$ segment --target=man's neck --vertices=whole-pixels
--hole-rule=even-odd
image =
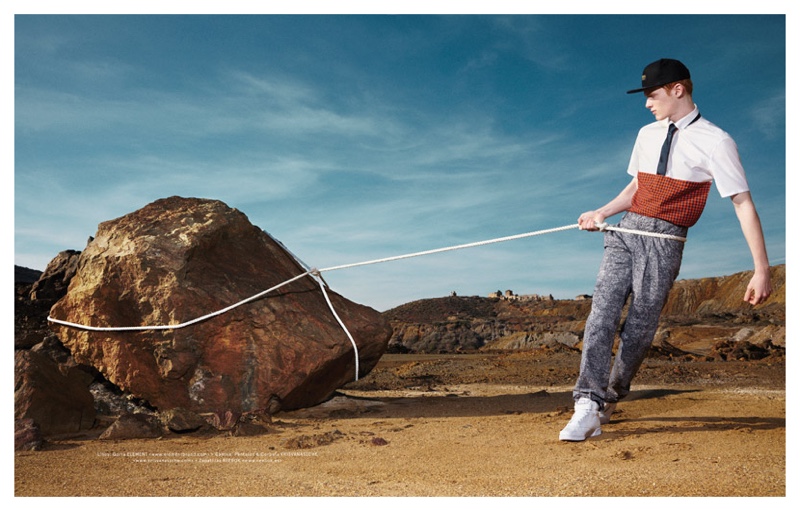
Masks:
[[[696,107],[691,97],[687,96],[684,100],[681,101],[679,107],[673,115],[668,118],[672,123],[676,123],[694,111]]]

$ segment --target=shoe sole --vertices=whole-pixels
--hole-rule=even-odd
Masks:
[[[596,428],[598,429],[593,430],[590,434],[584,437],[577,436],[571,437],[563,432],[560,433],[559,438],[560,441],[566,441],[577,442],[584,441],[588,438],[599,436],[602,432],[601,428]]]

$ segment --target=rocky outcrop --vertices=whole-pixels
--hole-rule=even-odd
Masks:
[[[50,309],[55,302],[66,294],[68,284],[75,272],[80,252],[73,250],[67,250],[59,253],[48,265],[44,272],[29,269],[15,266],[15,337],[15,349],[29,349],[46,339],[50,333],[47,322],[47,316]]]
[[[503,350],[564,347],[571,349],[580,349],[586,319],[591,307],[591,299],[532,301],[508,300],[501,297],[490,298],[449,296],[412,302],[385,312],[385,317],[392,323],[393,332],[388,349],[392,352],[442,353],[476,350]],[[654,341],[654,354],[687,353],[724,359],[727,348],[721,350],[713,347],[727,341],[745,342],[778,352],[785,344],[785,264],[771,268],[773,295],[764,303],[754,307],[742,300],[752,272],[743,272],[728,276],[677,281],[674,285],[662,314],[660,326]]]
[[[767,302],[754,307],[742,300],[753,272],[743,272],[727,276],[715,277],[677,281],[672,289],[662,314],[666,317],[710,316],[717,315],[753,315],[765,318],[772,317],[781,322],[785,320],[786,282],[786,265],[778,265],[771,268],[771,277],[774,291]]]
[[[110,332],[100,332],[59,325],[52,326],[78,363],[92,366],[114,385],[162,410],[181,408],[197,413],[238,414],[254,410],[296,409],[318,404],[355,377],[355,360],[352,345],[328,307],[316,281],[308,275],[258,299],[182,329]],[[135,212],[99,225],[97,234],[81,254],[67,293],[51,310],[52,317],[72,323],[103,327],[118,327],[179,324],[218,311],[305,272],[281,245],[249,222],[244,214],[218,201],[173,197],[156,201]],[[391,330],[378,312],[328,291],[334,307],[358,345],[361,377],[370,371],[384,352]]]
[[[581,337],[585,319],[592,303],[584,300],[510,301],[502,298],[462,297],[451,296],[442,298],[421,300],[402,305],[384,313],[394,330],[388,348],[390,352],[444,353],[482,349],[526,349],[548,346],[560,341],[565,345],[574,345]]]
[[[56,434],[71,433],[90,428],[94,425],[95,417],[94,401],[89,389],[90,375],[77,369],[68,372],[64,375],[56,363],[46,356],[31,350],[20,350],[15,353],[15,389],[14,394],[15,420],[31,419],[44,436]]]
[[[45,272],[15,266],[15,288],[14,331],[15,359],[14,375],[15,450],[34,450],[42,447],[45,436],[72,433],[93,427],[96,423],[96,407],[89,387],[93,377],[92,372],[78,366],[57,338],[49,329],[47,319],[48,312],[53,303],[65,293],[70,276],[55,270],[65,263],[69,264],[70,257],[63,257],[70,252],[63,252],[56,257]],[[43,292],[32,295],[33,287]]]
[[[15,265],[14,278],[15,285],[26,285],[35,283],[41,276],[43,272],[41,271],[25,267]]]
[[[33,285],[30,294],[31,300],[51,300],[54,302],[65,295],[69,284],[76,271],[80,252],[75,250],[66,250],[59,253],[48,265],[44,272],[36,281]]]

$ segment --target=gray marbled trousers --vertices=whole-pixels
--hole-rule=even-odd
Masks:
[[[588,397],[602,405],[606,402],[616,402],[629,394],[631,382],[639,368],[654,338],[660,315],[674,281],[679,273],[684,245],[681,241],[609,231],[605,233],[605,249],[593,296],[592,308],[585,327],[580,373],[573,392],[573,398]],[[688,229],[662,220],[628,212],[618,226],[637,230],[670,234],[685,237]],[[620,344],[612,365],[612,350],[622,310],[630,296],[630,304],[628,313],[620,332]]]

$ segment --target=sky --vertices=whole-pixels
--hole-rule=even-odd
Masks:
[[[311,267],[325,268],[576,224],[579,214],[605,204],[628,184],[627,165],[638,129],[653,120],[641,94],[629,95],[625,91],[639,87],[643,66],[662,57],[678,58],[690,68],[695,87],[694,99],[704,117],[730,133],[737,143],[763,227],[771,264],[786,264],[787,120],[787,17],[775,8],[772,14],[432,14],[100,15],[19,13],[4,22],[13,27],[13,184],[13,240],[15,265],[41,270],[63,249],[82,250],[99,223],[130,213],[157,199],[177,195],[221,200],[277,239]],[[602,234],[572,230],[427,256],[324,273],[333,291],[382,311],[415,300],[456,294],[485,296],[496,290],[570,298],[592,292],[603,248]],[[752,269],[753,262],[731,204],[712,187],[706,211],[689,235],[679,279],[726,275]]]

